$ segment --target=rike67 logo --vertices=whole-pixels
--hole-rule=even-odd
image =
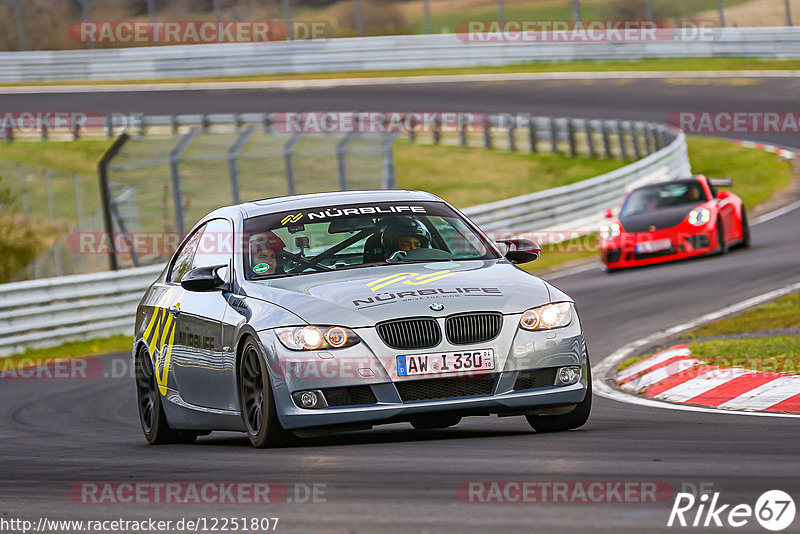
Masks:
[[[720,492],[702,493],[699,497],[692,493],[677,492],[667,526],[694,527],[730,527],[737,528],[747,525],[752,525],[753,519],[762,527],[771,531],[781,531],[789,527],[794,520],[796,512],[795,504],[791,496],[780,490],[770,490],[759,496],[754,506],[744,503],[734,505],[728,504],[720,504]]]

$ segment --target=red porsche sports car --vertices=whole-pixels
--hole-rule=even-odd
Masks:
[[[605,215],[610,220],[600,228],[600,243],[603,263],[608,271],[637,266],[654,264],[708,254],[726,253],[731,246],[750,246],[750,235],[746,212],[740,197],[730,192],[716,189],[721,185],[730,185],[730,180],[713,180],[700,174],[690,178],[652,184],[635,189],[626,196],[617,218],[610,209]]]

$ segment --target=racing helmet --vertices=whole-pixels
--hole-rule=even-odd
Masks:
[[[431,240],[431,235],[427,228],[419,221],[415,219],[403,217],[392,220],[383,231],[382,244],[384,251],[390,252],[398,250],[398,241],[400,237],[415,237],[419,239],[421,245],[425,248],[429,247]]]

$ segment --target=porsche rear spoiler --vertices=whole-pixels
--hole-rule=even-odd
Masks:
[[[732,187],[732,179],[728,178],[707,178],[710,184],[716,187]]]

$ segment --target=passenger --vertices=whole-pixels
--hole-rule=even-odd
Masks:
[[[251,261],[251,267],[254,273],[259,274],[269,274],[282,273],[283,269],[281,262],[282,251],[285,247],[284,241],[272,231],[268,231],[263,233],[255,234],[250,238],[249,248]]]

